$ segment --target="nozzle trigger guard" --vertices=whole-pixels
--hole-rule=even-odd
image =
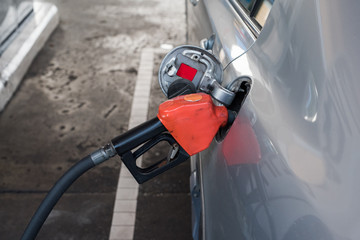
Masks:
[[[149,180],[158,175],[174,167],[187,160],[190,156],[186,152],[176,141],[169,133],[163,133],[158,135],[147,142],[142,146],[134,152],[130,150],[121,155],[122,161],[139,184]],[[136,161],[138,158],[157,144],[163,141],[165,141],[176,148],[175,156],[168,157],[158,161],[152,165],[146,168],[142,168],[136,165]]]

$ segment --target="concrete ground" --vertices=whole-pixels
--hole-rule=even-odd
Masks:
[[[163,43],[177,45],[185,43],[185,2],[168,0],[136,1],[105,0],[100,2],[92,0],[79,0],[75,1],[51,1],[59,7],[61,22],[33,63],[17,92],[4,111],[0,115],[0,222],[0,239],[19,239],[28,221],[51,186],[76,161],[125,131],[127,127],[141,49],[145,47],[158,47]],[[60,200],[40,232],[38,239],[108,239],[120,162],[117,158],[101,165],[81,177]],[[186,176],[178,171],[174,171],[142,185],[140,189],[138,211],[135,230],[135,239],[169,239],[169,236],[184,236],[178,239],[190,238],[190,205]],[[178,168],[188,172],[188,167],[184,165]],[[177,214],[171,216],[171,207]],[[157,208],[155,213],[148,212]],[[179,204],[175,199],[182,199]],[[170,208],[164,208],[167,204]]]

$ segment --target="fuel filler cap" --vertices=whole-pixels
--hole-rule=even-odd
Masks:
[[[159,83],[162,90],[167,97],[171,98],[182,95],[198,92],[203,92],[208,93],[222,104],[227,105],[231,104],[235,94],[221,86],[222,78],[222,66],[215,56],[208,51],[199,47],[186,45],[175,48],[167,54],[160,65],[159,74]]]

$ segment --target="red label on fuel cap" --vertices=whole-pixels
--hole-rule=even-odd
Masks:
[[[182,63],[179,68],[179,69],[176,74],[178,76],[184,79],[186,79],[192,81],[194,78],[197,72],[197,69],[191,67],[183,63]]]

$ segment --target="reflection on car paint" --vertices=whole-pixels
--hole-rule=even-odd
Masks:
[[[231,166],[241,164],[255,164],[259,162],[261,155],[258,142],[251,125],[249,119],[243,116],[236,117],[236,119],[227,135],[222,144],[222,151],[226,162],[228,166]]]

